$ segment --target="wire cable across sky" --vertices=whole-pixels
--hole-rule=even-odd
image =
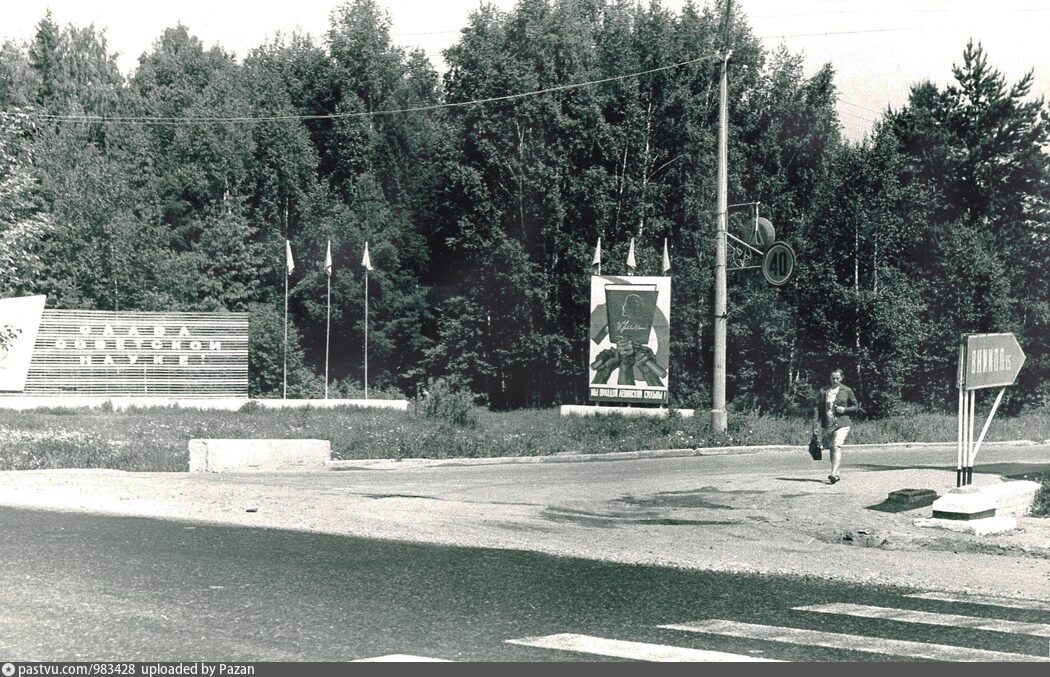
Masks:
[[[54,122],[75,122],[93,124],[195,125],[204,124],[253,124],[269,122],[302,121],[333,119],[346,119],[421,112],[501,102],[639,77],[654,73],[678,68],[697,63],[721,58],[720,54],[709,54],[697,58],[642,71],[582,82],[565,84],[531,91],[459,102],[451,102],[398,109],[303,115],[253,116],[191,116],[175,117],[153,116],[115,116],[50,114],[42,113],[31,115],[37,119]],[[914,31],[922,29],[912,27],[893,28],[759,36],[760,39],[843,35],[867,33]],[[846,101],[839,102],[876,113],[872,110]],[[861,116],[854,116],[866,120]]]
[[[32,114],[36,118],[48,121],[117,124],[141,124],[164,125],[229,123],[233,124],[331,119],[342,119],[411,113],[492,103],[512,100],[639,77],[654,73],[721,58],[719,54],[710,54],[693,59],[637,72],[582,82],[565,84],[531,91],[459,102],[452,102],[397,109],[324,114],[269,116],[210,116],[188,117],[73,115],[50,114]]]

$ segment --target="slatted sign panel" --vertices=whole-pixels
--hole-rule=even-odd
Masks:
[[[26,395],[130,396],[141,397],[246,397],[248,366],[248,315],[244,313],[191,313],[84,311],[50,309],[43,312],[24,391]]]

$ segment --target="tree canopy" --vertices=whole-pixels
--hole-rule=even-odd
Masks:
[[[166,28],[129,74],[121,74],[101,29],[59,25],[46,13],[29,44],[6,42],[0,57],[0,294],[44,293],[57,308],[250,311],[252,315],[252,392],[261,396],[279,391],[286,238],[298,263],[289,280],[292,338],[290,385],[295,393],[316,394],[323,385],[327,276],[322,266],[328,241],[333,246],[331,378],[347,385],[363,380],[365,269],[359,264],[367,240],[373,265],[369,283],[369,385],[412,392],[429,377],[456,376],[496,408],[585,401],[590,258],[601,236],[607,272],[621,274],[629,240],[638,242],[639,273],[656,273],[665,237],[673,260],[671,400],[679,406],[708,407],[712,352],[713,243],[722,7],[687,4],[676,14],[655,1],[523,0],[509,13],[481,4],[445,55],[447,70],[441,75],[423,54],[393,44],[388,15],[376,0],[351,0],[333,10],[325,36],[278,35],[239,61],[219,46],[207,49],[186,25]],[[1032,93],[1032,73],[1009,85],[980,44],[967,44],[950,85],[916,82],[904,107],[886,110],[867,139],[854,143],[841,138],[833,64],[806,76],[800,54],[763,48],[738,9],[730,25],[729,202],[756,202],[798,254],[797,276],[783,288],[769,287],[754,271],[730,272],[729,397],[737,406],[784,412],[803,405],[833,366],[842,367],[872,413],[887,413],[906,403],[942,408],[953,401],[956,348],[964,332],[1014,331],[1029,357],[1009,407],[1050,403],[1050,108]],[[733,211],[730,228],[744,229],[753,212]]]

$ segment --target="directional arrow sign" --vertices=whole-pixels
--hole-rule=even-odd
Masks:
[[[1013,385],[1025,360],[1025,356],[1013,333],[999,333],[997,334],[973,334],[965,336],[965,353],[963,357],[963,387],[968,390]]]

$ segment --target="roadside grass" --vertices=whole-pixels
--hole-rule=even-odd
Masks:
[[[67,409],[27,412],[0,410],[0,470],[59,468],[106,468],[133,471],[185,471],[188,467],[188,440],[195,438],[303,438],[331,440],[335,459],[400,458],[466,458],[615,452],[641,450],[760,445],[797,445],[802,454],[808,441],[809,420],[750,413],[730,413],[728,432],[714,433],[705,414],[686,419],[674,414],[665,418],[610,416],[593,417],[561,416],[557,409],[494,412],[477,407],[465,424],[455,424],[447,417],[428,415],[418,406],[407,412],[358,408],[271,410],[249,407],[239,412],[200,411],[173,407],[115,411]],[[923,413],[884,419],[855,421],[849,444],[903,442],[948,442],[956,439],[956,415]],[[1024,439],[1041,441],[1050,436],[1050,407],[994,420],[986,440]]]
[[[1038,483],[1040,487],[1036,494],[1031,510],[1031,516],[1036,517],[1050,517],[1050,470],[1037,471],[1027,472],[1023,474],[1011,476],[1011,479],[1018,479],[1032,481]]]
[[[1032,509],[1031,515],[1037,517],[1050,517],[1050,476],[1044,476],[1041,480],[1041,488],[1037,494]]]

